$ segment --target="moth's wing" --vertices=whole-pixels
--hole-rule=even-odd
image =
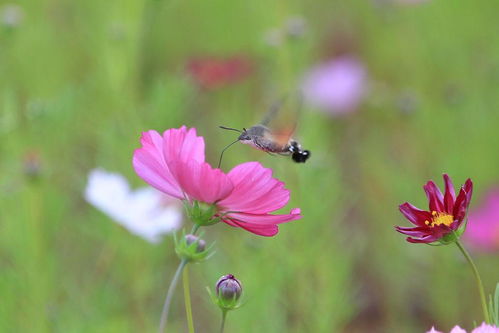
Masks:
[[[272,121],[276,118],[284,104],[286,100],[286,96],[276,101],[271,105],[269,109],[260,123],[261,124],[267,127],[269,126]]]
[[[300,93],[295,94],[284,97],[277,101],[272,105],[262,121],[262,125],[268,128],[269,132],[267,138],[281,145],[286,145],[294,133],[296,129],[303,99]]]
[[[266,131],[264,134],[264,138],[269,141],[273,142],[273,145],[277,148],[284,151],[289,142],[294,132],[295,132],[296,124],[294,126],[282,127],[278,129],[270,130]]]

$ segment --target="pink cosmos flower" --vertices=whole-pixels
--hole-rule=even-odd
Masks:
[[[219,169],[215,169],[205,162],[204,145],[204,139],[196,135],[196,129],[183,126],[178,129],[170,129],[164,132],[162,136],[156,131],[149,131],[142,134],[141,141],[142,147],[135,151],[133,159],[133,166],[138,175],[153,187],[167,194],[182,200],[187,200],[191,202],[195,200],[217,206],[215,217],[219,217],[221,221],[235,227],[240,227],[255,234],[265,236],[272,236],[278,233],[278,224],[295,220],[301,218],[299,208],[292,209],[289,214],[269,214],[285,206],[289,200],[290,192],[284,188],[284,183],[272,177],[272,170],[264,168],[260,163],[254,162],[243,163],[235,167],[227,174]]]
[[[343,56],[312,68],[306,76],[302,87],[305,99],[312,105],[325,110],[332,114],[343,114],[355,111],[365,95],[367,75],[365,68],[361,62],[353,57],[347,56]]]
[[[491,252],[499,250],[499,186],[490,190],[486,196],[484,201],[480,207],[469,213],[467,229],[463,236],[464,240],[477,250],[482,251],[487,251]]]
[[[488,325],[484,322],[482,325],[472,330],[470,333],[499,333],[499,329],[497,326],[493,325]],[[461,328],[457,325],[449,332],[452,333],[466,333],[466,330],[465,330]],[[437,331],[433,326],[432,329],[426,333],[442,333],[441,331]]]

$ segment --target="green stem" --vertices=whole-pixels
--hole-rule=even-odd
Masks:
[[[226,319],[227,310],[222,310],[222,320],[220,329],[220,333],[223,333],[224,332],[224,328]]]
[[[195,234],[200,227],[200,225],[198,224],[194,224],[193,228],[191,230],[190,234],[195,235]]]
[[[178,267],[170,284],[164,304],[161,316],[161,318],[158,332],[163,333],[165,329],[167,323],[167,319],[171,302],[172,296],[179,279],[180,275],[185,267],[187,265],[188,261],[184,259],[182,259]]]
[[[188,328],[189,333],[194,333],[194,327],[192,313],[192,312],[189,283],[189,274],[188,267],[186,267],[183,272],[183,279],[184,297],[186,314],[187,318]]]
[[[487,304],[485,296],[483,284],[476,266],[473,261],[469,254],[463,246],[459,241],[460,240],[456,240],[456,244],[461,251],[471,267],[475,277],[481,300],[482,308],[485,320],[486,323],[490,323],[490,318],[489,316]]]

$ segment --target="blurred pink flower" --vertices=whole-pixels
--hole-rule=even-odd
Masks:
[[[196,200],[212,205],[216,205],[216,216],[229,225],[242,228],[258,235],[267,236],[274,236],[278,231],[277,224],[287,222],[301,218],[299,208],[291,209],[290,214],[276,215],[270,213],[285,206],[289,200],[290,192],[284,188],[284,183],[272,177],[272,170],[264,168],[259,162],[249,162],[238,165],[227,174],[219,169],[214,169],[204,161],[204,141],[202,137],[198,137],[194,128],[188,129],[184,126],[178,129],[170,129],[164,132],[162,137],[157,131],[143,132],[141,140],[142,147],[134,152],[133,163],[135,170],[139,176],[152,186],[163,192],[179,199],[191,201]]]
[[[482,323],[482,325],[472,330],[470,333],[499,333],[499,328],[493,325],[487,325],[486,323]],[[456,326],[449,332],[452,333],[466,333],[466,330],[463,329],[458,326]],[[437,331],[433,326],[432,329],[426,333],[442,333],[441,331]]]
[[[355,111],[362,100],[366,92],[366,88],[367,74],[364,66],[360,61],[353,57],[347,56],[342,56],[312,68],[306,75],[302,87],[305,98],[311,105],[318,107],[333,114],[343,114]]]
[[[200,57],[189,60],[186,67],[187,72],[200,87],[204,89],[211,90],[242,81],[250,75],[254,70],[254,65],[251,60],[243,56],[234,56],[225,58],[221,57]]]
[[[466,333],[466,331],[465,330],[461,328],[457,325],[449,332],[452,333]],[[429,333],[442,333],[441,331],[437,331],[433,326],[430,331],[426,332]]]
[[[480,251],[499,251],[499,188],[494,188],[489,191],[480,207],[470,212],[466,231],[463,236],[464,240],[474,248]]]

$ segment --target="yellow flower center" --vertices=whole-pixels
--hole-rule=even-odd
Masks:
[[[431,226],[431,227],[440,225],[444,225],[449,226],[453,223],[454,219],[453,215],[442,212],[440,212],[432,211],[432,216],[431,221],[425,221],[425,224]]]

